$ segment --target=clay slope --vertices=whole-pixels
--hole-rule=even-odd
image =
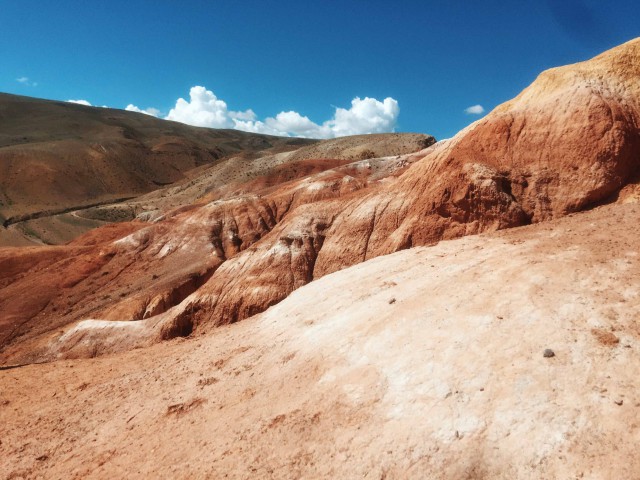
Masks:
[[[145,221],[118,224],[94,230],[66,246],[0,250],[0,344],[5,351],[3,357],[12,361],[31,361],[52,357],[47,351],[50,338],[60,336],[65,325],[88,317],[112,320],[153,318],[178,304],[207,281],[222,264],[250,248],[300,206],[330,198],[341,198],[380,182],[389,181],[418,157],[394,156],[352,161],[352,148],[379,154],[417,149],[434,141],[432,137],[413,134],[393,134],[340,139],[325,142],[332,150],[337,144],[345,147],[343,153],[333,152],[334,159],[309,159],[307,151],[277,154],[278,159],[261,158],[247,162],[246,175],[229,175],[228,167],[233,159],[213,168],[217,174],[193,185],[196,190],[202,185],[212,186],[202,203],[164,211],[168,204],[153,204],[154,198],[146,198],[151,209],[140,215]],[[190,334],[192,325],[178,321],[158,329],[148,340]],[[80,355],[94,355],[105,351],[101,345],[91,345]],[[324,153],[316,147],[312,155]],[[176,192],[169,192],[175,200]]]
[[[223,157],[242,152],[248,154],[267,150],[275,153],[310,144],[312,140],[279,138],[230,130],[217,130],[193,127],[121,110],[90,107],[63,102],[51,101],[5,94],[0,94],[0,222],[6,226],[31,218],[43,217],[73,209],[134,197],[186,178],[188,170],[215,163]],[[20,233],[0,230],[1,242],[10,243],[7,238],[18,238]]]
[[[640,471],[638,410],[640,273],[639,205],[610,205],[543,224],[455,240],[380,257],[312,282],[262,314],[238,324],[218,329],[215,334],[91,360],[64,361],[0,371],[0,423],[3,429],[0,460],[5,478],[279,478],[456,479],[572,478],[635,479]],[[551,349],[555,356],[544,358],[544,349]]]
[[[637,179],[640,156],[640,93],[637,79],[640,75],[640,40],[634,40],[583,63],[546,71],[516,99],[501,106],[448,141],[437,144],[418,155],[361,162],[315,178],[284,186],[256,197],[249,194],[193,208],[141,230],[102,249],[102,254],[67,261],[81,263],[73,269],[75,282],[62,292],[70,298],[63,304],[42,301],[31,318],[20,321],[26,308],[6,299],[4,310],[14,312],[4,324],[29,325],[25,339],[36,339],[31,329],[48,335],[36,340],[37,345],[4,354],[10,361],[71,355],[92,355],[148,343],[247,318],[280,301],[298,287],[327,274],[380,255],[456,237],[548,220],[611,200]],[[148,274],[179,271],[186,264],[198,283],[189,296],[171,294],[173,287],[149,288]],[[136,335],[123,338],[113,333],[129,327],[126,323],[83,322],[69,331],[54,332],[48,325],[63,325],[75,316],[59,315],[60,308],[99,320],[132,320],[149,315],[149,319],[135,323]],[[80,313],[74,296],[90,289],[105,298],[103,305]],[[94,278],[108,262],[127,267],[115,268],[121,281],[105,283]],[[36,276],[24,275],[25,281],[50,278],[46,269]],[[147,276],[128,277],[146,270]],[[148,309],[159,302],[163,307]]]

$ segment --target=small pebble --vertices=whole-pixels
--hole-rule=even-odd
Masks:
[[[549,349],[545,349],[543,353],[543,357],[546,358],[550,358],[555,356],[555,354],[553,350]]]
[[[614,402],[614,403],[619,406],[623,405],[623,400],[621,399]]]

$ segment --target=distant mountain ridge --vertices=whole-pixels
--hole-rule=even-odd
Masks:
[[[54,212],[137,196],[186,178],[186,173],[194,168],[213,164],[220,159],[233,154],[253,155],[267,150],[276,153],[311,144],[316,140],[293,138],[281,138],[232,130],[216,130],[190,126],[128,111],[106,108],[91,107],[65,102],[38,99],[0,93],[0,221],[41,212]]]

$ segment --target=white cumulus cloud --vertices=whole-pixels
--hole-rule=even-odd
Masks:
[[[92,106],[92,105],[89,101],[82,99],[73,100],[75,99],[70,99],[66,102],[78,104],[86,106]]]
[[[189,99],[179,98],[164,118],[170,120],[196,126],[212,128],[230,128],[250,132],[282,136],[289,136],[315,138],[331,138],[350,135],[393,132],[397,124],[397,119],[400,111],[398,102],[389,96],[382,101],[368,97],[363,98],[357,97],[352,100],[350,108],[335,107],[334,116],[320,124],[313,122],[310,118],[295,111],[282,111],[273,117],[259,119],[256,113],[251,109],[240,111],[229,110],[227,103],[203,86],[193,86],[189,92]],[[160,110],[153,108],[142,109],[133,104],[128,104],[124,110],[160,117]],[[86,102],[82,100],[69,100],[78,103]]]
[[[171,109],[166,119],[180,122],[196,126],[215,128],[231,128],[234,126],[233,121],[229,114],[226,103],[215,96],[212,91],[208,90],[202,86],[195,86],[190,89],[190,100],[188,101],[183,98],[179,98],[176,103],[175,107]]]
[[[274,129],[263,122],[258,120],[244,121],[235,119],[234,122],[234,129],[248,132],[265,134],[281,136],[287,136],[287,133],[279,130]]]
[[[127,111],[128,111],[140,113],[152,116],[157,117],[160,115],[160,111],[158,109],[150,107],[150,108],[145,109],[141,109],[135,105],[131,104],[130,104],[125,107],[126,112]]]
[[[480,115],[484,113],[485,111],[484,107],[481,105],[477,104],[469,107],[463,111],[467,114],[476,115]]]
[[[384,133],[393,131],[395,127],[399,113],[399,106],[397,101],[391,97],[387,97],[381,102],[373,98],[365,97],[363,100],[357,97],[352,100],[350,109],[337,108],[333,119],[325,122],[324,126],[330,128],[332,133],[332,137],[365,133]]]
[[[274,132],[278,132],[279,135],[286,136],[315,137],[321,138],[327,136],[330,132],[312,121],[306,116],[304,116],[295,111],[279,112],[275,118],[268,118],[264,121],[268,129]]]
[[[333,117],[320,124],[314,122],[306,116],[294,111],[282,111],[275,116],[260,120],[252,109],[244,111],[230,111],[226,102],[220,99],[211,91],[202,86],[195,86],[190,89],[189,100],[180,97],[165,118],[196,126],[215,128],[232,128],[250,132],[284,136],[292,136],[316,138],[332,138],[340,136],[373,133],[381,133],[394,131],[399,113],[399,105],[395,99],[388,97],[382,101],[367,97],[363,99],[357,97],[352,100],[350,108],[336,108]],[[129,105],[128,110],[139,111],[134,105]]]
[[[352,100],[350,109],[336,107],[334,117],[319,125],[296,111],[281,112],[274,117],[267,118],[263,121],[235,121],[234,128],[246,131],[283,136],[296,136],[314,138],[332,138],[349,135],[390,132],[394,131],[399,113],[399,105],[395,99],[388,97],[382,101],[367,97],[363,99],[357,97]]]
[[[255,113],[252,109],[249,109],[243,112],[235,112],[233,111],[229,112],[229,115],[232,119],[242,121],[252,121],[256,120],[257,116]]]

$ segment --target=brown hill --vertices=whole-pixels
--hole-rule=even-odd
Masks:
[[[407,154],[421,150],[433,144],[436,140],[428,135],[399,133],[352,136],[320,141],[286,152],[249,157],[245,155],[234,156],[210,166],[195,169],[189,173],[189,178],[170,186],[164,187],[130,201],[122,202],[116,205],[108,205],[81,212],[82,217],[88,217],[105,215],[105,211],[115,208],[126,208],[145,218],[154,218],[172,208],[191,204],[227,198],[246,192],[253,192],[336,167],[364,159]]]
[[[427,245],[445,239],[547,220],[584,209],[635,191],[640,157],[640,94],[636,80],[640,75],[640,40],[635,40],[583,63],[545,72],[516,99],[501,106],[453,138],[417,154],[362,161],[328,170],[307,178],[216,200],[207,204],[176,210],[150,225],[132,224],[93,234],[51,255],[46,249],[25,252],[22,259],[6,255],[0,259],[5,272],[2,304],[6,361],[28,361],[69,356],[86,356],[148,344],[239,320],[265,310],[311,280],[374,257],[418,245]],[[84,322],[68,330],[59,328],[79,318],[110,320],[143,320],[136,322]],[[64,290],[53,295],[44,287],[63,282]],[[20,296],[26,285],[42,285],[30,296]],[[130,234],[112,242],[123,231]]]
[[[242,152],[250,155],[263,151],[277,152],[295,149],[314,142],[310,140],[283,138],[247,133],[234,130],[217,130],[194,127],[121,110],[91,107],[64,102],[50,101],[0,93],[0,221],[6,226],[33,217],[41,217],[83,207],[137,196],[186,178],[187,172],[200,166],[213,164],[225,157]],[[19,232],[0,231],[1,239],[20,237]]]

